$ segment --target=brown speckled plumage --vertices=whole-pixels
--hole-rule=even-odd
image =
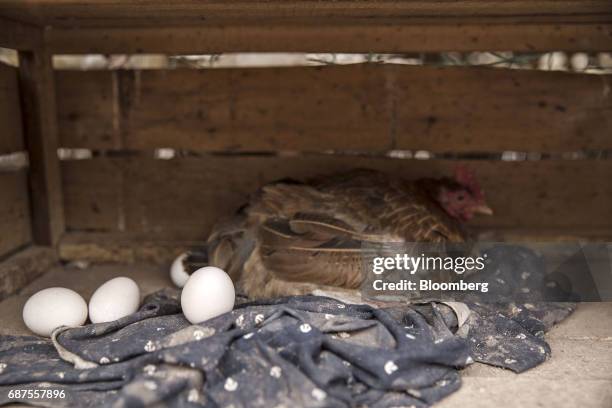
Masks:
[[[238,290],[253,298],[306,293],[318,288],[337,287],[351,289],[358,288],[363,279],[363,274],[360,253],[363,242],[464,242],[465,235],[459,222],[448,215],[430,195],[441,183],[452,189],[458,184],[451,179],[407,181],[370,170],[357,170],[348,173],[317,179],[305,184],[281,182],[265,186],[249,202],[240,215],[225,223],[219,224],[209,238],[207,250],[207,262],[228,271],[237,284]]]

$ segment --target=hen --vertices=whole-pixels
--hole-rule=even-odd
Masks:
[[[484,195],[474,176],[464,168],[457,168],[455,178],[425,179],[409,181],[370,170],[355,170],[347,173],[316,179],[306,184],[289,181],[283,181],[264,186],[235,217],[216,226],[211,234],[203,251],[194,251],[184,260],[188,272],[206,265],[218,266],[228,272],[236,284],[238,291],[252,298],[311,293],[318,289],[357,289],[365,278],[360,251],[364,242],[465,242],[466,236],[462,224],[477,214],[493,214],[484,199]]]

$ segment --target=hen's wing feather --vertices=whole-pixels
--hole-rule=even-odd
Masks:
[[[371,171],[364,170],[314,181],[310,185],[279,183],[265,186],[252,198],[239,224],[216,229],[209,241],[211,260],[230,268],[232,277],[240,280],[248,292],[265,293],[266,282],[301,282],[357,289],[364,279],[361,251],[363,246],[369,242],[463,242],[465,238],[460,226],[414,184]]]
[[[317,225],[311,229],[299,228],[297,232],[292,229],[290,221],[277,221],[263,225],[260,230],[260,256],[265,267],[274,277],[285,281],[306,282],[351,288],[357,288],[363,279],[363,272],[361,262],[361,253],[363,241],[354,237],[350,230],[333,234],[329,232],[336,231],[333,226]]]
[[[387,242],[430,242],[463,241],[463,235],[456,225],[442,211],[438,209],[413,185],[391,179],[378,173],[361,171],[356,174],[329,179],[313,187],[301,185],[277,185],[267,187],[254,207],[256,215],[266,214],[259,230],[262,262],[274,277],[288,281],[309,282],[353,288],[359,286],[364,277],[361,253],[364,244]]]

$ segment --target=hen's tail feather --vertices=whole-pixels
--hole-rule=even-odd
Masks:
[[[209,265],[209,258],[208,251],[206,247],[200,248],[188,251],[187,255],[183,260],[183,265],[186,272],[190,275],[198,269]]]
[[[192,273],[199,268],[207,266],[214,266],[222,269],[228,273],[234,282],[238,282],[241,277],[245,263],[251,255],[255,247],[255,240],[251,232],[245,225],[246,217],[236,217],[226,222],[218,224],[211,234],[205,247],[193,250],[189,252],[183,263],[188,274]]]

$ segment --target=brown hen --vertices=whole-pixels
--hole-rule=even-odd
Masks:
[[[357,170],[347,173],[319,178],[305,184],[287,181],[268,185],[259,190],[237,216],[216,226],[207,243],[206,251],[192,253],[185,261],[187,269],[191,271],[206,265],[218,266],[228,272],[236,284],[238,292],[252,298],[311,293],[317,289],[357,289],[365,278],[361,257],[363,243],[408,242],[464,242],[467,238],[461,223],[478,213],[491,214],[480,188],[471,174],[464,169],[459,169],[455,178],[427,179],[408,181],[371,170]]]

